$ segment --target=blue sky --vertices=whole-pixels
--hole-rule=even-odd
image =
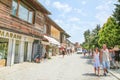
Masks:
[[[78,42],[82,43],[84,41],[84,37],[83,35],[84,31],[89,29],[91,30],[95,28],[97,24],[100,24],[102,26],[106,21],[108,17],[112,15],[113,12],[115,7],[114,4],[118,1],[116,0],[39,0],[42,5],[46,7],[46,9],[47,9],[53,14],[49,16],[60,26],[69,34],[71,35],[71,38],[68,38],[73,42]]]

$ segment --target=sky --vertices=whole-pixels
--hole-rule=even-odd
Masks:
[[[105,23],[109,16],[111,16],[114,10],[115,6],[114,4],[117,3],[117,0],[39,0],[39,1],[46,9],[52,13],[53,14],[49,15],[56,23],[68,33],[71,37],[68,39],[73,42],[77,42],[81,43],[84,42],[84,31],[89,30],[87,29],[92,30],[97,26],[95,25],[99,24],[102,26]]]

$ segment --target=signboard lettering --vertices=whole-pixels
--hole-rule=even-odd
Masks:
[[[10,38],[21,39],[21,36],[20,35],[15,33],[9,32],[2,30],[0,30],[0,37]]]

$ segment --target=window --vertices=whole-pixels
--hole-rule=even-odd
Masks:
[[[12,14],[15,16],[19,17],[21,19],[26,21],[30,23],[33,23],[33,15],[34,15],[32,10],[25,5],[24,3],[20,2],[17,1],[19,0],[13,0],[12,7]]]
[[[28,17],[28,13],[29,11],[22,5],[19,6],[18,17],[26,21],[29,19],[27,19]]]
[[[30,11],[29,12],[28,22],[32,23],[33,21],[33,13],[34,12]]]
[[[16,0],[14,0],[12,4],[12,14],[15,15],[16,15],[17,9],[17,4]]]
[[[44,25],[44,31],[42,32],[47,33],[47,27],[48,26]]]
[[[64,35],[63,34],[64,38],[63,36],[64,41],[66,41],[66,36]]]

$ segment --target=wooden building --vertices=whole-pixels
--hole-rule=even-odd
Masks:
[[[40,53],[41,50],[39,50],[41,46],[42,36],[42,35],[44,31],[45,20],[45,16],[50,14],[50,12],[43,7],[37,0],[0,0],[0,66],[11,65],[22,62],[27,61],[31,61],[32,58],[34,58],[34,56],[36,53]]]

